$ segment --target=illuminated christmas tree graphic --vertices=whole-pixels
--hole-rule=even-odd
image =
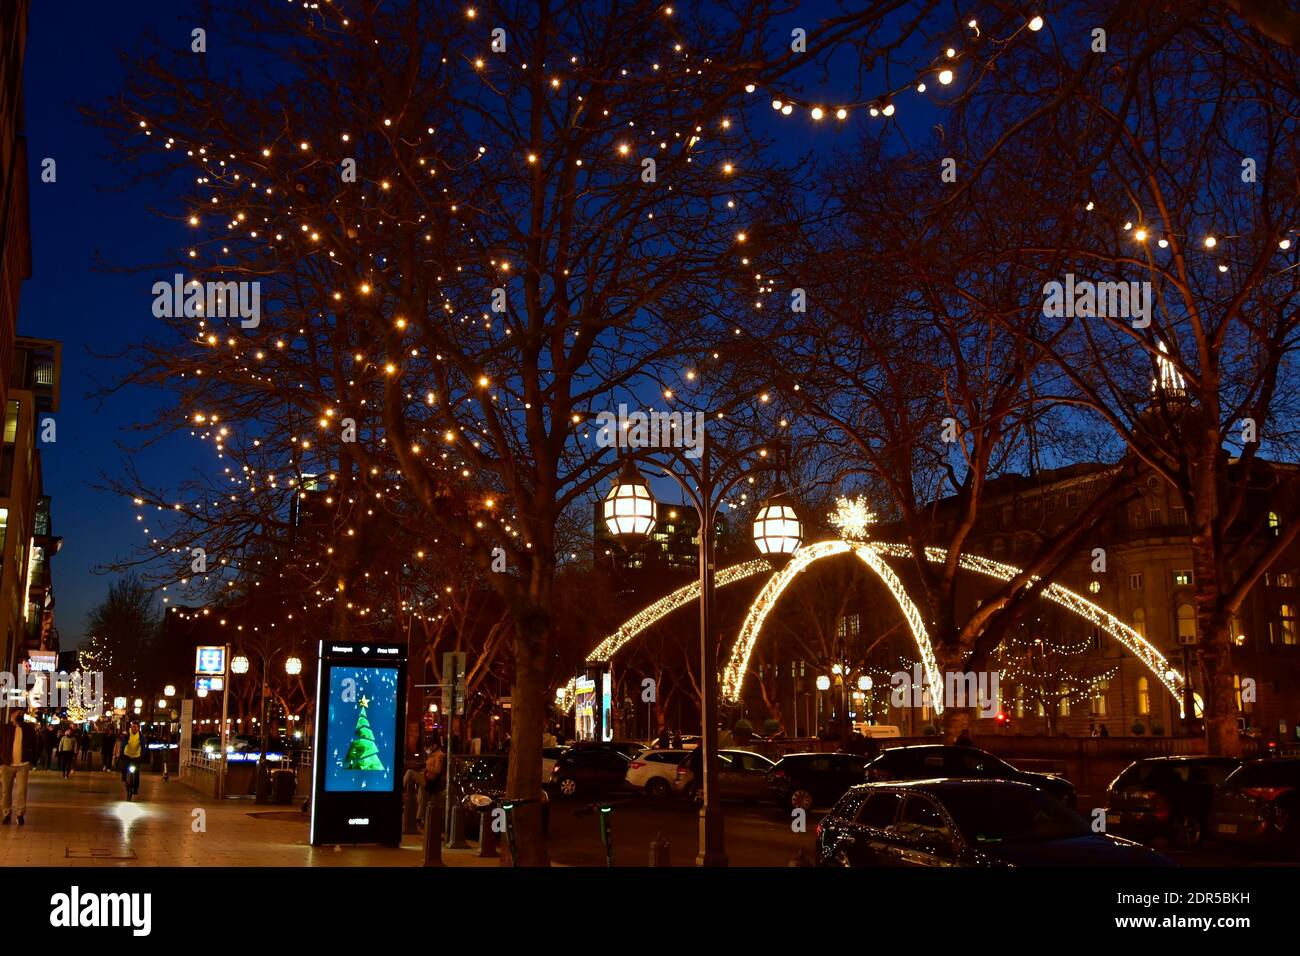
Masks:
[[[383,771],[384,767],[380,761],[378,749],[366,712],[369,702],[364,696],[359,700],[360,707],[352,741],[345,756],[343,765],[345,770]]]

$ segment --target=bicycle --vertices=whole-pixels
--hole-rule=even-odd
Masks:
[[[127,801],[133,801],[134,795],[138,793],[140,789],[140,770],[138,765],[134,763],[129,763],[126,767],[123,778]]]

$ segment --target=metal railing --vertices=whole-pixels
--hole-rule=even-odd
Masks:
[[[209,753],[200,749],[190,749],[186,765],[197,770],[217,775],[220,771],[221,761],[219,755]]]

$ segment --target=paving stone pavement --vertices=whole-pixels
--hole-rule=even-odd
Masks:
[[[119,775],[100,771],[78,771],[65,780],[58,771],[32,771],[25,826],[0,826],[0,868],[28,867],[218,866],[222,867],[421,866],[423,859],[422,836],[406,836],[400,848],[365,846],[309,847],[307,816],[293,807],[256,806],[250,799],[216,801],[185,786],[176,777],[164,782],[161,775],[143,774],[142,792],[133,803],[126,801]],[[499,866],[497,859],[479,859],[472,850],[443,851],[443,862],[453,866]],[[206,832],[194,832],[195,809],[206,811]]]

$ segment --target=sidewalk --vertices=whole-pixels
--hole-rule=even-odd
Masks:
[[[126,802],[119,774],[100,771],[78,771],[65,781],[58,771],[32,771],[25,826],[0,826],[0,868],[21,867],[219,866],[227,867],[420,866],[423,861],[423,836],[406,836],[400,848],[367,846],[314,848],[308,845],[308,817],[295,806],[257,806],[250,799],[215,801],[190,789],[174,777],[165,783],[160,775],[144,774],[141,793],[134,802]],[[442,850],[445,864],[460,867],[498,867],[499,859],[479,859],[473,850]],[[205,817],[205,832],[194,832],[201,817]]]

